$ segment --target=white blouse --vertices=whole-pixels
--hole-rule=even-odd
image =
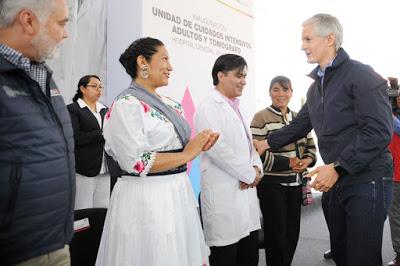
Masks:
[[[161,113],[154,109],[144,102],[131,95],[125,95],[114,101],[105,117],[103,129],[103,133],[105,140],[105,151],[117,161],[122,169],[129,173],[144,176],[148,174],[155,160],[156,152],[161,151],[175,150],[183,148],[171,122]],[[162,101],[175,109],[178,114],[183,115],[183,110],[181,104],[167,97],[162,97]]]

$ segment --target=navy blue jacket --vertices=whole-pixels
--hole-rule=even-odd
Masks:
[[[74,145],[72,128],[68,111],[58,89],[48,72],[47,85],[50,97],[46,96],[42,91],[38,83],[29,77],[24,71],[19,69],[0,56],[0,265],[8,265],[16,263],[62,248],[71,240],[73,233],[73,211],[75,192]]]
[[[378,176],[387,177],[392,177],[392,160],[388,148],[393,130],[391,109],[387,93],[387,81],[377,74],[371,67],[350,59],[347,53],[341,48],[331,66],[326,69],[322,87],[320,79],[317,75],[318,67],[313,70],[309,76],[314,79],[307,93],[307,101],[301,109],[297,117],[288,125],[270,135],[268,139],[269,145],[274,149],[285,145],[303,137],[312,129],[314,129],[318,139],[319,150],[322,158],[326,164],[336,161],[350,174],[344,176],[343,182],[354,183],[369,181]]]

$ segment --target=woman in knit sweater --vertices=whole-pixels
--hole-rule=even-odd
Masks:
[[[296,248],[299,236],[302,195],[302,180],[304,171],[310,166],[314,165],[316,160],[315,153],[315,146],[310,132],[306,137],[288,145],[279,150],[269,150],[260,155],[264,166],[264,176],[257,188],[257,193],[260,200],[260,205],[263,216],[264,239],[266,256],[266,261],[268,266],[285,266],[290,265]],[[271,132],[275,131],[288,124],[298,114],[288,109],[288,104],[292,96],[292,88],[290,80],[286,77],[282,76],[277,76],[270,82],[269,93],[272,101],[272,105],[256,113],[251,124],[251,128],[254,139],[261,140],[265,140]]]

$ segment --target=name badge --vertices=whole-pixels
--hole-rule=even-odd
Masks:
[[[61,94],[58,88],[54,88],[50,90],[50,96],[52,97],[56,96],[60,96]]]
[[[85,218],[80,220],[74,221],[74,232],[78,232],[86,230],[90,228],[89,218]]]

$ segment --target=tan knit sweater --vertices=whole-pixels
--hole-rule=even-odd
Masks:
[[[311,165],[315,164],[316,158],[315,154],[316,150],[314,142],[310,132],[306,137],[301,139],[296,142],[287,145],[278,150],[271,150],[267,151],[261,156],[264,167],[264,176],[277,177],[268,181],[279,183],[291,183],[296,181],[296,173],[289,167],[289,158],[298,156],[301,159],[305,157],[309,157],[314,161]],[[256,113],[251,123],[251,131],[254,139],[261,140],[265,140],[271,132],[278,130],[289,123],[298,113],[289,110],[285,118],[278,108],[271,106]]]

